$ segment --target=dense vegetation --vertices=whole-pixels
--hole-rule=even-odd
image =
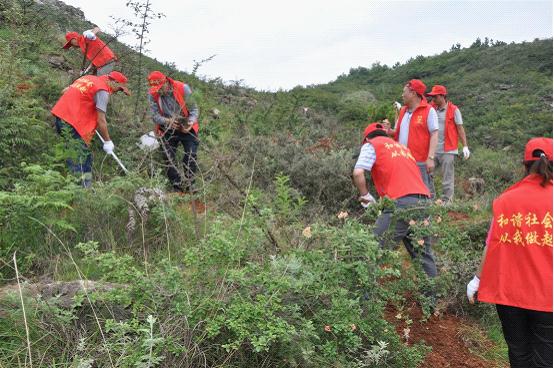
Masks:
[[[137,54],[115,40],[109,44],[122,59],[122,70],[131,77],[131,89],[135,92],[149,70],[158,69],[192,85],[202,113],[200,158],[199,199],[208,206],[205,215],[190,207],[191,196],[152,195],[147,212],[135,202],[140,189],[167,188],[158,152],[146,154],[137,148],[137,139],[152,128],[147,114],[143,84],[139,108],[135,114],[135,97],[112,96],[107,119],[118,153],[132,172],[126,176],[93,142],[95,183],[91,190],[80,189],[65,169],[63,141],[53,132],[49,110],[65,87],[76,77],[81,60],[79,52],[61,52],[60,45],[65,31],[91,28],[78,10],[53,1],[0,0],[0,275],[3,287],[0,291],[0,367],[40,366],[63,367],[417,367],[430,349],[422,344],[407,345],[384,316],[387,306],[402,311],[407,304],[418,301],[428,318],[432,310],[469,316],[483,325],[488,332],[498,331],[498,323],[491,306],[468,307],[464,299],[465,284],[476,267],[488,227],[490,198],[522,176],[519,161],[523,145],[530,136],[552,136],[552,39],[516,44],[477,41],[469,48],[454,46],[440,55],[414,58],[403,65],[360,67],[329,84],[269,93],[256,91],[237,83],[201,79],[146,57],[137,70]],[[427,84],[444,83],[463,112],[473,157],[466,162],[458,161],[457,202],[450,207],[434,206],[431,222],[420,222],[415,238],[433,234],[440,275],[432,285],[407,259],[404,250],[379,249],[370,228],[386,201],[366,212],[360,211],[349,176],[362,130],[369,120],[393,116],[391,101],[398,100],[403,83],[414,76],[424,79]],[[465,194],[463,184],[471,175],[485,179],[485,192]],[[436,305],[421,291],[435,287],[440,302]],[[23,304],[18,291],[18,283],[23,285]]]

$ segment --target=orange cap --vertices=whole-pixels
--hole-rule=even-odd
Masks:
[[[162,72],[158,71],[153,71],[147,76],[149,86],[153,88],[152,89],[156,91],[160,89],[165,83],[167,79],[167,78]]]
[[[127,77],[123,74],[117,71],[113,71],[109,73],[108,76],[110,79],[115,81],[119,83],[127,83]]]
[[[63,47],[63,49],[68,49],[70,46],[71,48],[71,40],[73,39],[77,39],[79,35],[77,32],[67,32],[65,36],[67,42],[66,43]]]
[[[446,96],[447,94],[447,88],[441,85],[434,85],[432,88],[431,92],[430,92],[425,95],[429,96],[442,95]]]
[[[365,143],[365,140],[369,134],[377,130],[381,130],[385,132],[385,127],[381,124],[383,123],[375,122],[370,124],[365,128],[363,138]]]
[[[524,156],[524,161],[535,161],[540,159],[542,154],[546,156],[549,161],[553,160],[553,138],[540,138],[533,138],[529,140],[525,147]]]
[[[414,91],[419,95],[423,95],[425,94],[426,86],[421,80],[417,79],[412,79],[407,83],[408,87]]]

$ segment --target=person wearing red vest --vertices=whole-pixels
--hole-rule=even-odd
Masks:
[[[128,79],[121,73],[114,71],[105,76],[99,76],[88,75],[81,77],[72,83],[64,92],[50,112],[56,117],[56,128],[59,134],[68,135],[75,140],[76,144],[71,145],[72,150],[78,150],[67,162],[70,171],[80,176],[83,187],[89,187],[92,182],[92,154],[88,147],[97,129],[104,140],[103,148],[105,152],[109,154],[113,153],[115,147],[109,135],[106,118],[107,105],[111,94],[120,91],[129,94],[126,84]]]
[[[162,143],[164,162],[166,166],[166,174],[176,192],[194,192],[194,184],[197,167],[198,134],[199,126],[198,122],[199,112],[198,107],[193,98],[191,88],[186,84],[172,79],[157,71],[152,71],[147,78],[150,87],[148,98],[152,118],[155,124],[155,130]],[[184,154],[183,158],[184,176],[179,173],[178,166],[175,160],[179,144],[183,144]]]
[[[397,217],[394,231],[391,238],[386,236],[385,232],[389,229],[395,212],[404,212],[413,216],[413,220],[421,220],[427,217],[424,208],[429,206],[430,193],[423,181],[415,159],[408,148],[388,137],[385,126],[380,123],[372,123],[364,130],[364,138],[358,159],[353,171],[353,182],[360,195],[359,200],[362,206],[366,207],[375,200],[368,191],[365,175],[365,171],[370,171],[375,188],[380,197],[387,197],[393,200],[395,204],[395,210],[385,209],[377,219],[374,232],[382,247],[386,245],[391,241],[395,244],[402,240],[412,259],[417,259],[421,264],[425,273],[432,278],[438,274],[431,247],[430,239],[426,237],[418,240],[412,238],[412,233],[410,221],[404,217]],[[422,240],[423,245],[416,242]]]
[[[493,217],[479,270],[467,287],[467,295],[470,303],[474,303],[476,292],[478,301],[495,304],[502,326],[504,336],[509,349],[510,364],[512,368],[535,367],[552,367],[553,361],[552,351],[553,295],[553,242],[552,237],[553,217],[553,193],[552,176],[553,140],[549,138],[533,138],[525,145],[524,162],[527,176],[501,194],[493,203]]]
[[[85,74],[92,69],[92,74],[95,75],[100,76],[109,74],[113,69],[117,58],[113,52],[97,35],[101,30],[97,27],[86,31],[81,35],[76,32],[70,32],[66,33],[65,37],[67,41],[63,47],[66,50],[72,47],[79,48],[88,62],[91,63],[87,66],[83,63],[81,75]]]
[[[460,139],[463,144],[463,155],[464,159],[468,159],[470,154],[461,114],[459,108],[450,101],[447,100],[447,88],[441,85],[436,85],[432,87],[431,92],[425,95],[432,98],[432,106],[437,110],[439,130],[438,143],[435,158],[435,166],[441,168],[442,180],[442,200],[447,203],[452,201],[454,194],[454,179],[455,175],[454,166],[454,161],[458,154],[458,143]]]
[[[404,104],[400,109],[398,119],[394,130],[391,130],[389,122],[385,119],[388,134],[394,137],[395,140],[409,148],[418,165],[423,180],[433,197],[435,192],[432,175],[435,164],[435,155],[438,138],[438,121],[436,111],[427,101],[424,97],[426,86],[421,80],[415,79],[411,79],[404,87],[402,96]]]

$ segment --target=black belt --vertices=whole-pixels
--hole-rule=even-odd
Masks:
[[[404,196],[403,195],[403,199],[405,197],[417,198],[422,199],[429,199],[429,196],[422,194],[409,194]]]

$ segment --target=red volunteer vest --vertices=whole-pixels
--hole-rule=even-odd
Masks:
[[[427,120],[431,107],[423,97],[420,104],[413,113],[410,120],[408,144],[407,145],[410,151],[417,162],[425,162],[428,156],[430,136],[427,125]],[[398,121],[398,126],[394,135],[394,139],[398,142],[401,125],[403,118],[407,110],[407,106],[403,106],[400,111]]]
[[[172,86],[173,91],[173,95],[180,107],[184,117],[189,117],[189,112],[186,106],[184,91],[184,83],[177,81],[168,78]],[[158,93],[152,87],[149,92],[149,93],[154,99],[158,105],[160,112],[164,114],[160,101],[160,97]],[[162,136],[163,134],[162,130],[159,124],[156,124],[155,131],[158,136]],[[192,129],[197,135],[199,130],[199,125],[197,121],[193,124]]]
[[[451,102],[449,100],[447,103],[445,118],[444,141],[444,150],[445,152],[459,149],[458,148],[458,131],[455,122],[455,112],[458,107]],[[432,107],[436,109],[437,108],[435,104],[432,104]]]
[[[413,194],[422,194],[430,197],[430,192],[423,182],[420,171],[414,158],[408,148],[387,137],[377,137],[369,140],[376,152],[376,160],[371,170],[371,175],[376,189],[380,197],[386,196],[392,199],[397,199],[406,195]]]
[[[109,76],[103,76],[99,77],[90,75],[86,75],[76,80],[60,98],[51,111],[52,114],[58,117],[74,127],[86,144],[89,144],[93,136],[97,126],[97,115],[96,104],[94,100],[94,95],[100,90],[105,90],[111,94],[112,92],[107,83]]]
[[[94,40],[86,40],[84,36],[80,35],[77,39],[83,55],[86,51],[86,58],[91,61],[94,66],[98,68],[102,67],[111,61],[117,59],[115,55],[111,49],[98,37]]]
[[[540,186],[542,177],[532,174],[515,184],[498,197],[493,204],[493,221],[478,293],[478,300],[483,302],[506,305],[539,311],[552,312],[553,282],[552,213],[553,187],[551,182],[544,187]]]

